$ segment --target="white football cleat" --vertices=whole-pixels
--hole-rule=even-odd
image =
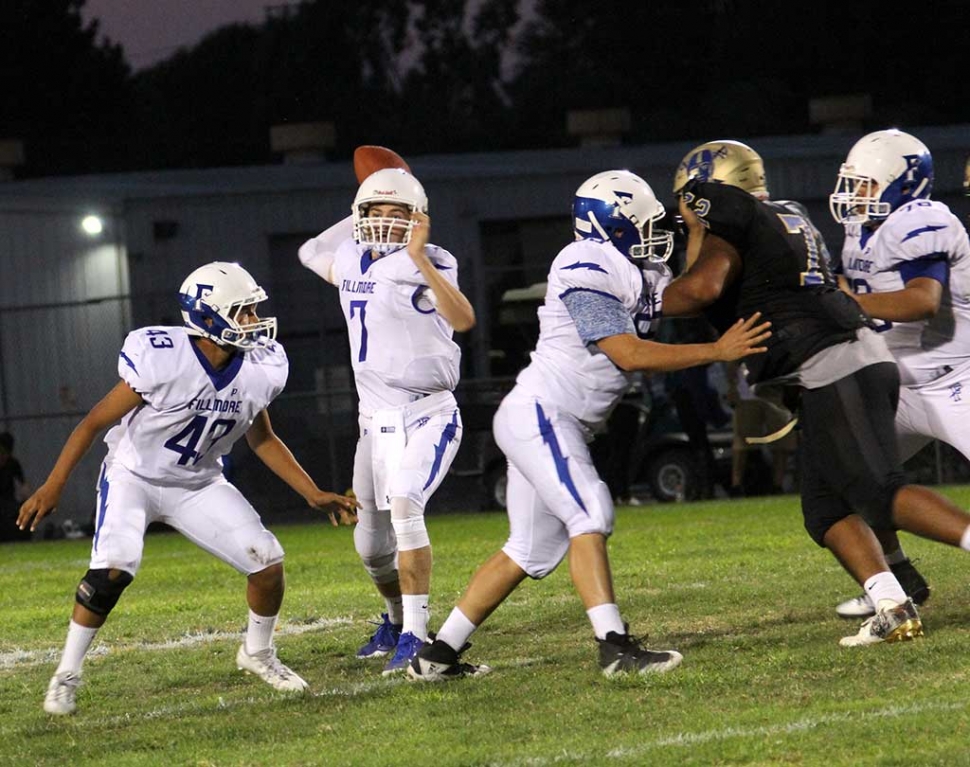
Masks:
[[[248,653],[244,642],[238,650],[236,658],[237,667],[241,670],[254,674],[277,690],[287,692],[305,692],[309,687],[307,682],[280,661],[277,656],[275,647],[270,647],[252,654]]]
[[[54,715],[69,715],[76,712],[76,691],[81,682],[80,676],[72,672],[62,672],[54,675],[50,681],[45,697],[43,707],[45,712]]]

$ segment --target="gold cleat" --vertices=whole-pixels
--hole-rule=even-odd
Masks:
[[[877,610],[875,614],[863,623],[858,633],[841,639],[839,644],[847,647],[858,646],[865,646],[884,642],[888,643],[908,641],[924,636],[922,623],[912,599],[908,599],[900,604],[881,602],[884,606]]]
[[[906,641],[910,641],[918,637],[923,637],[924,633],[921,621],[919,618],[907,620],[888,635],[885,640],[888,643]]]

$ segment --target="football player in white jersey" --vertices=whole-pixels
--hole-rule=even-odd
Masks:
[[[598,646],[603,674],[666,672],[683,660],[679,652],[648,650],[630,634],[616,603],[607,552],[614,516],[611,494],[592,464],[587,444],[626,390],[632,371],[658,372],[735,359],[765,350],[760,344],[770,335],[765,324],[755,326],[759,315],[738,323],[715,344],[665,345],[644,339],[661,312],[660,296],[671,275],[664,263],[672,247],[672,235],[656,225],[665,212],[645,180],[623,169],[596,174],[578,188],[573,205],[575,242],[566,246],[552,262],[544,304],[539,310],[540,336],[530,365],[521,372],[511,393],[504,399],[493,420],[496,440],[508,459],[508,512],[511,533],[504,547],[481,566],[432,643],[421,650],[409,668],[410,678],[435,681],[483,673],[489,668],[461,662],[460,656],[470,635],[527,576],[538,580],[550,574],[569,553],[571,578],[586,609]]]
[[[84,658],[100,627],[140,568],[147,526],[156,520],[167,524],[247,577],[248,629],[236,656],[237,666],[282,691],[305,691],[307,683],[277,659],[273,636],[284,592],[283,550],[274,535],[264,528],[256,511],[221,473],[222,458],[242,435],[259,458],[314,508],[327,511],[333,524],[354,522],[354,500],[320,490],[273,431],[266,408],[285,386],[289,366],[283,347],[275,340],[276,318],[259,320],[255,306],[267,296],[247,271],[235,263],[213,262],[192,272],[181,287],[179,297],[184,327],[145,327],[128,334],[118,360],[119,382],[81,421],[67,440],[49,477],[21,507],[17,526],[32,529],[55,507],[71,472],[104,428],[117,422],[104,438],[109,449],[100,473],[95,531],[89,568],[80,583],[62,657],[47,691],[43,709],[53,715],[73,714]]]
[[[964,226],[945,204],[930,199],[933,182],[933,164],[930,152],[918,138],[893,128],[868,134],[854,144],[840,170],[835,190],[830,197],[831,215],[846,227],[840,269],[856,301],[873,319],[899,365],[901,387],[895,425],[901,462],[907,460],[935,438],[948,443],[970,460],[970,397],[963,387],[970,384],[970,243]],[[905,555],[894,530],[878,531],[889,564],[909,596],[919,605],[929,597],[929,586]],[[875,612],[870,599],[864,595],[839,603],[836,613],[845,618],[867,617]]]
[[[459,380],[460,349],[452,339],[453,332],[470,330],[475,324],[474,309],[458,287],[457,261],[448,251],[428,243],[430,224],[427,196],[417,178],[401,168],[389,168],[375,172],[362,181],[352,207],[352,215],[305,243],[298,252],[302,264],[337,287],[350,338],[351,358],[359,400],[359,437],[354,465],[353,491],[361,504],[354,546],[387,607],[376,632],[356,654],[360,658],[391,656],[382,670],[385,675],[403,672],[412,657],[426,641],[432,553],[424,516],[426,504],[448,471],[461,442],[462,422],[453,391]]]

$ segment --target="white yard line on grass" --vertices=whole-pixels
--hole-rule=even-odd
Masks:
[[[612,749],[607,752],[560,752],[553,756],[528,757],[506,761],[488,761],[489,767],[544,767],[548,765],[601,763],[608,760],[627,760],[646,757],[649,752],[664,748],[681,748],[718,741],[757,739],[761,740],[768,736],[780,736],[814,730],[854,721],[889,720],[911,715],[932,712],[955,712],[967,708],[967,703],[927,703],[902,706],[891,706],[866,712],[845,712],[819,715],[768,726],[749,727],[731,727],[695,732],[683,732],[646,741],[634,747]],[[72,725],[89,732],[101,727],[193,715],[218,710],[236,709],[245,706],[266,706],[269,701],[289,697],[281,693],[227,700],[221,697],[214,703],[210,700],[197,700],[176,705],[106,717],[90,717],[82,715],[61,721],[66,725]],[[389,679],[385,678],[333,687],[308,694],[312,698],[354,697],[408,683],[402,674]],[[0,725],[0,739],[23,735],[21,728]]]
[[[123,724],[128,725],[136,722],[192,716],[216,710],[229,710],[249,706],[265,707],[274,700],[288,698],[299,699],[304,696],[297,694],[276,693],[266,690],[267,694],[227,700],[220,696],[214,704],[211,700],[194,700],[189,702],[142,711],[135,711],[108,717],[88,717],[82,713],[76,717],[57,720],[69,726],[73,725],[86,731],[93,727],[113,727]],[[353,697],[366,694],[376,690],[385,689],[408,683],[404,675],[397,675],[392,678],[379,678],[366,682],[357,682],[340,687],[334,687],[310,693],[307,697],[318,698],[341,697]],[[12,737],[23,737],[23,729],[0,725],[0,740],[5,741]]]
[[[242,636],[243,632],[217,631],[184,635],[180,638],[151,643],[97,644],[89,652],[87,657],[103,656],[115,652],[127,650],[154,651],[164,651],[187,648],[218,641],[237,640]],[[17,650],[0,653],[0,670],[25,667],[54,662],[60,657],[61,647],[38,650]],[[329,619],[320,619],[306,623],[283,623],[277,630],[277,634],[281,636],[296,635],[351,624],[352,620],[349,616]]]
[[[574,752],[562,752],[554,756],[544,757],[531,757],[498,762],[489,762],[489,767],[542,767],[560,764],[592,764],[614,759],[628,760],[638,758],[658,749],[685,747],[717,741],[753,739],[762,739],[768,736],[788,735],[855,721],[894,719],[914,714],[933,712],[951,712],[967,709],[968,703],[942,703],[928,702],[903,706],[892,706],[865,712],[847,712],[827,714],[767,726],[749,727],[733,727],[695,732],[684,732],[647,741],[633,747],[614,749],[604,753]]]

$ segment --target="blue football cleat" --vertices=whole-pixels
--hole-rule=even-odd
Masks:
[[[382,673],[386,676],[405,671],[419,651],[426,643],[419,639],[411,632],[407,632],[400,635],[395,653],[385,666]]]
[[[367,643],[357,651],[356,657],[362,659],[377,657],[382,657],[394,651],[398,644],[402,626],[398,624],[392,624],[387,613],[383,613],[381,623],[375,623],[378,627]]]

